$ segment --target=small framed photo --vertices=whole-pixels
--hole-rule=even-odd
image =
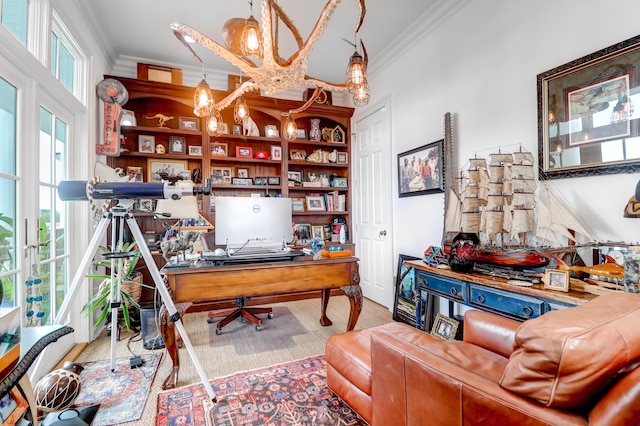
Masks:
[[[180,176],[181,176],[183,180],[191,180],[191,170],[185,170],[180,172]]]
[[[344,152],[339,152],[337,153],[336,162],[338,164],[348,164],[348,153]]]
[[[280,177],[278,176],[270,176],[268,177],[267,178],[267,183],[270,185],[280,185]]]
[[[184,130],[191,130],[195,131],[200,130],[200,122],[198,118],[190,117],[179,117],[179,129]]]
[[[341,177],[334,177],[333,182],[333,187],[348,187],[347,178]]]
[[[446,341],[450,341],[454,340],[456,335],[459,323],[455,320],[438,313],[433,324],[430,334],[436,337]]]
[[[148,175],[148,182],[161,182],[163,173],[168,177],[179,177],[183,171],[188,170],[188,165],[186,160],[170,160],[148,159],[148,165],[147,169]]]
[[[288,170],[288,180],[291,181],[299,183],[302,182],[303,176],[303,172],[301,171]]]
[[[544,289],[554,290],[559,291],[568,292],[570,287],[570,280],[569,271],[561,270],[547,269],[544,276],[543,280],[544,284]]]
[[[228,144],[224,143],[211,143],[211,154],[212,156],[216,156],[227,157],[228,155]]]
[[[211,175],[212,183],[225,184],[232,184],[233,168],[229,167],[211,167]]]
[[[331,142],[336,143],[344,143],[345,141],[345,132],[339,125],[332,129],[331,138]]]
[[[297,129],[296,132],[296,138],[299,139],[307,139],[306,134],[306,130],[304,129]]]
[[[306,157],[306,152],[305,150],[297,149],[290,149],[290,160],[300,161],[304,161]]]
[[[265,128],[265,136],[271,138],[278,138],[279,136],[279,131],[276,125],[266,125]]]
[[[245,178],[233,177],[232,179],[232,183],[233,185],[246,186],[253,185],[253,180],[250,178]]]
[[[141,152],[146,152],[151,153],[155,152],[155,138],[154,136],[146,135],[139,135],[138,138],[138,151]]]
[[[417,274],[414,268],[409,267],[405,262],[411,260],[419,260],[418,257],[400,254],[398,260],[398,264],[395,288],[395,300],[393,314],[393,319],[417,327],[424,329],[419,322],[417,312],[421,310],[418,306],[420,299],[420,291],[417,286]]]
[[[239,168],[236,170],[236,174],[238,178],[248,178],[248,169],[244,168]]]
[[[222,123],[220,128],[219,131],[220,134],[229,134],[229,130],[228,125],[227,123]]]
[[[305,210],[305,199],[303,198],[292,198],[291,201],[292,211],[295,212],[304,212]]]
[[[252,147],[244,146],[236,146],[236,157],[243,158],[252,158],[253,154],[253,150]]]
[[[239,125],[233,125],[233,135],[240,135],[242,134],[241,130],[241,126]]]
[[[134,111],[130,110],[123,109],[122,114],[120,120],[120,125],[123,126],[137,126],[137,122]]]
[[[254,180],[254,184],[258,186],[266,186],[267,184],[267,177],[255,177]]]
[[[0,418],[3,420],[2,425],[10,425],[23,424],[23,417],[25,413],[29,408],[28,402],[27,401],[17,387],[13,387],[7,394],[0,399]]]
[[[142,172],[143,174],[142,167],[131,166],[127,166],[127,177],[128,175],[130,181],[141,182],[143,181]]]
[[[306,196],[306,198],[307,211],[326,211],[325,199],[321,196]]]
[[[312,237],[315,238],[319,238],[322,240],[326,239],[325,238],[324,233],[324,226],[322,225],[312,225]]]
[[[271,148],[271,159],[274,160],[282,160],[282,148],[279,146],[272,145]]]
[[[170,136],[169,141],[169,153],[179,153],[183,154],[186,153],[186,141],[184,137],[172,136]]]
[[[299,240],[307,240],[312,238],[311,224],[306,224],[300,223],[302,224],[296,224],[293,231],[297,232],[297,236]]]
[[[203,151],[202,146],[189,146],[188,154],[192,156],[201,156],[203,155]]]

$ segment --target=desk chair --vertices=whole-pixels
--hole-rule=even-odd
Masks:
[[[215,334],[220,336],[223,327],[232,321],[238,318],[242,321],[246,318],[255,325],[256,332],[262,329],[263,320],[256,316],[259,314],[267,314],[268,319],[273,319],[274,316],[271,308],[263,308],[245,307],[245,303],[251,299],[245,296],[236,298],[237,307],[233,309],[215,312],[209,312],[207,322],[212,325],[214,318],[225,317],[216,324]],[[215,250],[215,246],[214,231],[200,233],[201,240],[205,251],[211,251]]]

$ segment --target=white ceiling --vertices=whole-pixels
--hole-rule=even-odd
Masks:
[[[248,0],[184,0],[180,1],[160,0],[88,0],[82,2],[108,53],[114,62],[121,57],[131,57],[141,62],[190,67],[199,67],[199,63],[171,32],[170,25],[173,21],[181,21],[223,45],[221,30],[227,19],[236,17],[247,18],[251,12]],[[440,4],[459,2],[448,0],[370,0],[366,2],[367,14],[357,38],[364,41],[372,66],[375,59],[389,50],[397,48],[397,40],[415,20],[425,21],[426,12]],[[359,17],[359,2],[355,0],[343,0],[336,8],[323,35],[314,48],[309,58],[308,75],[335,83],[343,82],[347,63],[355,48],[344,41],[343,37],[353,42],[355,37],[354,33]],[[279,4],[293,21],[305,40],[315,24],[325,4],[325,0],[280,0]],[[196,51],[203,60],[205,68],[238,73],[236,68],[203,47],[196,45]],[[291,39],[287,29],[281,24],[280,31],[280,55],[287,58],[293,52]],[[261,0],[254,0],[253,15],[261,22]]]

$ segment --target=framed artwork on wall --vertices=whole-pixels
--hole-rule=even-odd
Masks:
[[[167,177],[180,177],[182,172],[188,170],[188,166],[187,161],[181,160],[148,159],[148,165],[147,169],[148,173],[148,182],[160,182],[162,173],[166,174]]]
[[[445,167],[443,154],[444,146],[444,140],[440,140],[435,142],[398,154],[398,189],[399,197],[405,197],[433,193],[444,192],[444,183],[443,172]]]

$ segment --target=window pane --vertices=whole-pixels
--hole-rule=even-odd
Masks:
[[[58,61],[57,53],[58,51],[58,38],[55,33],[51,33],[50,58],[50,70],[52,74],[57,77],[57,71],[56,73]]]
[[[0,194],[2,194],[3,201],[0,205],[0,281],[2,284],[3,295],[2,296],[3,300],[11,301],[10,306],[13,306],[15,299],[15,276],[17,249],[16,244],[15,227],[16,207],[15,203],[16,195],[16,181],[4,178],[0,178]],[[2,305],[7,306],[5,301]]]
[[[27,42],[28,0],[2,0],[1,20],[3,25],[26,47]]]
[[[60,49],[60,54],[59,75],[58,80],[73,94],[73,86],[74,58],[65,47],[65,46],[61,44]]]
[[[67,140],[67,124],[56,117],[56,127],[55,140],[56,138],[54,157],[54,172],[53,181],[57,184],[64,179],[65,174],[64,171],[64,167],[66,162],[65,155],[66,149],[65,145]]]
[[[40,308],[43,313],[42,316],[42,325],[51,324],[50,312],[51,312],[51,287],[55,278],[51,276],[51,263],[45,263],[41,264],[40,271],[41,285],[40,289],[41,295],[41,302],[42,304]]]
[[[52,150],[52,145],[53,117],[51,113],[44,108],[40,108],[40,137],[39,160],[39,168],[40,182],[47,183],[53,183],[51,170],[52,164],[51,160]]]
[[[15,175],[16,171],[16,119],[17,97],[17,89],[5,80],[0,77],[0,151],[3,155],[0,155],[0,173]]]
[[[17,276],[16,274],[12,274],[4,276],[0,276],[0,282],[2,290],[2,300],[0,304],[1,307],[11,307],[16,306],[15,296],[16,292],[15,292]]]
[[[66,278],[68,274],[67,273],[67,259],[56,261],[55,266],[56,275],[55,273],[55,290],[56,292],[55,307],[56,313],[63,302],[66,294],[67,286]],[[51,324],[51,319],[47,322]]]

